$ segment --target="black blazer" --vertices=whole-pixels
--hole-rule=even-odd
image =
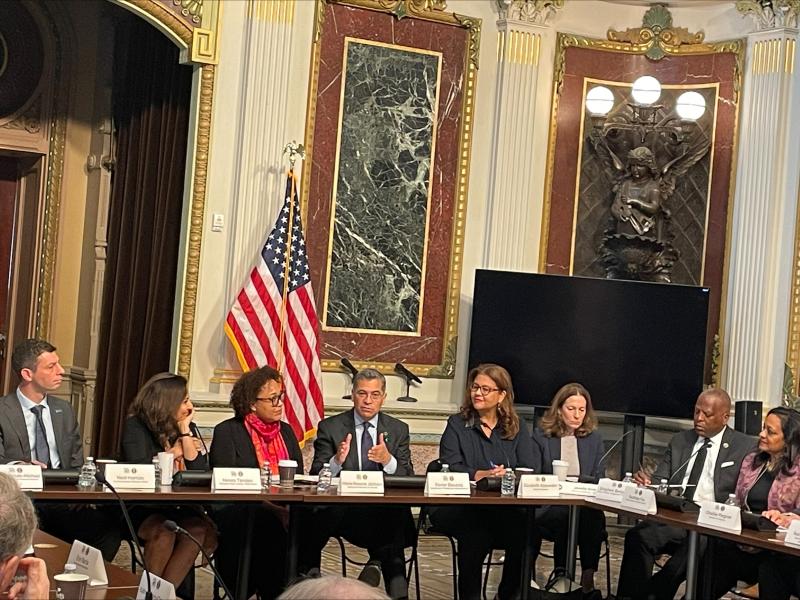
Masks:
[[[0,464],[16,461],[31,462],[31,442],[28,438],[28,432],[16,390],[0,399]],[[79,469],[83,463],[83,450],[80,431],[73,408],[69,403],[53,396],[48,395],[47,400],[53,425],[55,438],[62,469]]]
[[[317,474],[325,462],[329,462],[336,453],[338,444],[344,440],[349,432],[353,436],[350,451],[342,466],[342,470],[358,470],[359,466],[355,427],[354,408],[343,413],[321,420],[318,425],[317,434],[314,444],[314,457],[310,473]],[[390,453],[397,461],[397,468],[394,475],[410,475],[414,473],[411,460],[409,428],[407,424],[380,411],[378,418],[377,434],[383,433],[387,448]]]
[[[215,427],[210,451],[211,467],[229,467],[258,468],[259,466],[255,450],[242,418],[234,417],[220,423]],[[288,450],[289,458],[298,462],[297,473],[301,475],[304,471],[302,454],[298,442],[290,425],[284,422],[280,422],[280,433]]]
[[[150,464],[154,456],[164,451],[157,438],[149,429],[145,423],[137,416],[131,416],[124,422],[122,437],[122,450],[121,457],[123,462],[139,464]],[[187,470],[208,470],[208,457],[200,452],[193,461],[184,460]]]
[[[535,458],[533,443],[523,420],[520,418],[520,432],[511,440],[502,439],[495,433],[490,441],[481,430],[478,422],[465,421],[459,413],[449,417],[440,441],[440,462],[448,464],[451,471],[469,473],[470,479],[474,479],[475,471],[489,469],[495,464],[511,468],[523,467],[534,468]]]
[[[742,460],[749,452],[756,448],[756,440],[752,437],[727,427],[722,438],[722,443],[714,469],[714,489],[716,500],[723,503],[730,494],[735,492],[736,485]],[[662,479],[667,479],[672,484],[680,484],[686,471],[686,464],[692,453],[692,449],[698,438],[694,428],[675,434],[671,439],[667,447],[663,458],[651,478],[653,482],[658,482]]]
[[[597,482],[605,473],[605,465],[600,462],[604,452],[603,440],[599,432],[595,430],[583,437],[577,437],[577,449],[580,466],[579,474],[582,481],[588,481]],[[533,431],[534,453],[536,458],[535,471],[552,475],[552,460],[561,460],[561,438],[553,436],[546,436],[541,428],[537,427]]]

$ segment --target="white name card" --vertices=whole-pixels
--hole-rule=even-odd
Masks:
[[[19,486],[23,490],[39,490],[43,489],[42,468],[38,465],[14,464],[12,465],[0,465],[0,472],[4,473],[14,478]]]
[[[639,514],[654,514],[658,511],[654,492],[651,489],[640,487],[629,486],[624,489],[620,507]]]
[[[517,494],[518,498],[551,498],[558,497],[560,493],[560,483],[557,475],[535,474],[526,474],[521,476]]]
[[[700,501],[700,510],[697,523],[710,528],[715,529],[740,533],[742,528],[741,523],[741,515],[739,507],[727,505],[721,503],[706,501]]]
[[[153,600],[176,600],[176,596],[175,589],[173,584],[155,575],[150,574],[150,587],[152,591],[152,596]],[[144,600],[148,591],[147,574],[143,572],[139,585],[137,593],[136,600]]]
[[[260,472],[258,468],[220,468],[213,468],[211,486],[211,491],[226,490],[255,491],[261,491],[262,487],[261,485]]]
[[[341,495],[372,495],[384,493],[384,480],[382,471],[341,471],[338,492]]]
[[[785,545],[796,548],[800,548],[800,519],[795,519],[790,522],[788,529],[786,531],[784,541]]]
[[[429,496],[470,496],[471,493],[468,473],[454,472],[436,473],[427,473],[424,491],[424,495]]]
[[[560,484],[560,494],[564,496],[577,496],[592,497],[596,495],[598,487],[598,484],[563,481]]]
[[[105,478],[117,489],[129,489],[154,490],[155,486],[155,473],[153,464],[122,464],[108,463],[105,468]]]
[[[89,586],[99,586],[108,585],[108,579],[103,558],[101,553],[98,549],[76,540],[72,544],[67,562],[75,564],[77,572],[89,576]]]
[[[600,479],[597,487],[596,500],[615,503],[621,502],[624,490],[630,487],[636,487],[635,484],[618,481],[607,478]]]

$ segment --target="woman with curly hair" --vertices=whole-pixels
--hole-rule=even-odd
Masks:
[[[601,462],[604,452],[603,440],[596,428],[597,422],[588,390],[579,383],[568,383],[557,391],[548,409],[533,432],[533,439],[536,458],[535,469],[539,472],[552,474],[552,460],[562,460],[568,463],[568,476],[573,476],[585,481],[595,483],[604,475],[605,467]],[[578,540],[581,560],[581,584],[585,595],[597,597],[600,593],[594,589],[594,575],[598,566],[605,522],[604,514],[600,510],[581,508],[579,512]],[[565,571],[568,534],[568,509],[564,506],[544,506],[537,510],[535,522],[537,532],[536,547],[540,546],[542,538],[554,541],[554,565],[556,570]]]
[[[208,470],[208,459],[201,451],[201,440],[193,436],[190,427],[194,411],[187,389],[187,380],[182,376],[170,373],[159,373],[151,378],[143,385],[130,405],[128,418],[124,423],[122,437],[122,460],[129,463],[149,464],[160,451],[173,454],[175,470]],[[192,568],[199,551],[191,540],[166,529],[163,524],[167,520],[173,520],[192,534],[210,554],[215,550],[217,542],[215,525],[199,507],[177,507],[170,509],[136,506],[134,510],[134,519],[138,524],[138,535],[144,542],[145,559],[150,571],[178,587]]]
[[[477,481],[487,477],[500,477],[509,469],[521,467],[532,468],[535,462],[532,439],[514,408],[514,394],[510,374],[502,367],[495,364],[482,364],[469,371],[465,397],[459,413],[449,418],[440,442],[440,462],[448,465],[452,471],[469,473],[470,478]],[[527,530],[516,525],[524,517],[520,509],[509,507],[444,506],[432,508],[430,512],[431,521],[437,529],[456,538],[459,542],[458,561],[458,595],[463,600],[471,600],[480,598],[482,563],[491,548],[504,548],[506,552],[501,582],[498,591],[499,599],[519,597],[522,559],[527,541]]]
[[[212,467],[232,467],[261,468],[268,461],[273,473],[278,473],[278,461],[286,459],[296,460],[299,474],[303,472],[303,461],[299,445],[291,427],[282,421],[284,397],[283,380],[279,372],[268,365],[243,374],[233,387],[230,400],[235,416],[216,425],[211,450]],[[285,508],[265,501],[255,516],[255,529],[263,543],[253,544],[247,598],[255,591],[263,598],[276,598],[285,585],[284,570],[287,542],[286,523],[288,515]],[[236,577],[239,551],[243,545],[245,534],[240,510],[233,505],[220,509],[215,515],[221,536],[217,565],[223,577],[231,588]]]

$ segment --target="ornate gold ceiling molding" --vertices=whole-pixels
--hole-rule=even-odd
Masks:
[[[553,16],[560,9],[564,7],[564,0],[496,0],[499,12],[499,16],[501,20],[508,20],[519,21],[531,24],[540,25],[546,25],[549,18]]]
[[[642,27],[623,30],[617,30],[609,29],[607,35],[608,41],[626,43],[642,49],[647,57],[653,60],[659,60],[669,54],[678,54],[683,46],[693,46],[702,45],[704,38],[704,32],[691,32],[686,28],[673,26],[672,15],[664,5],[654,5],[644,14]]]
[[[779,28],[797,28],[800,11],[800,0],[737,0],[735,9],[743,15],[749,16],[754,20],[758,30],[767,30]]]

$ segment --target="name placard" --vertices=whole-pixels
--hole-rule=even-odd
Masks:
[[[155,472],[153,464],[116,464],[112,463],[105,466],[105,478],[117,489],[127,489],[154,490],[155,486]]]
[[[258,468],[222,468],[218,467],[213,469],[212,476],[211,487],[211,491],[226,490],[255,491],[261,491],[262,487],[261,485],[260,472]]]
[[[741,523],[741,515],[740,508],[736,506],[726,505],[721,503],[706,501],[700,501],[700,510],[697,523],[710,528],[715,529],[740,533],[742,528]]]
[[[11,465],[0,465],[0,472],[4,473],[14,478],[19,486],[23,490],[43,490],[42,468],[38,465],[16,464]]]
[[[426,477],[424,492],[425,496],[470,496],[471,493],[468,473],[446,472],[448,473],[428,473]]]
[[[627,486],[624,490],[620,506],[625,509],[640,514],[655,514],[657,511],[657,506],[654,491],[648,488]]]
[[[384,493],[384,480],[382,471],[341,471],[338,492],[341,495],[375,495]]]
[[[100,550],[78,540],[75,540],[72,544],[67,562],[75,564],[77,572],[89,576],[89,586],[99,586],[108,585],[108,579],[103,558]]]
[[[797,548],[800,548],[800,520],[796,519],[791,521],[789,526],[786,532],[784,543],[789,546]]]
[[[631,483],[627,483],[620,481],[612,480],[608,478],[603,478],[599,480],[595,497],[599,501],[615,503],[620,503],[625,489],[631,487],[636,487],[636,485]]]
[[[152,596],[153,600],[174,600],[176,597],[175,589],[173,584],[155,575],[150,574],[150,587],[152,591]],[[144,600],[148,591],[147,574],[143,572],[139,585],[137,593],[136,600]]]
[[[576,496],[593,497],[597,494],[598,484],[563,481],[560,484],[560,493],[564,496]]]
[[[517,496],[520,498],[551,498],[558,497],[560,493],[560,481],[556,475],[538,474],[527,474],[521,476]]]

